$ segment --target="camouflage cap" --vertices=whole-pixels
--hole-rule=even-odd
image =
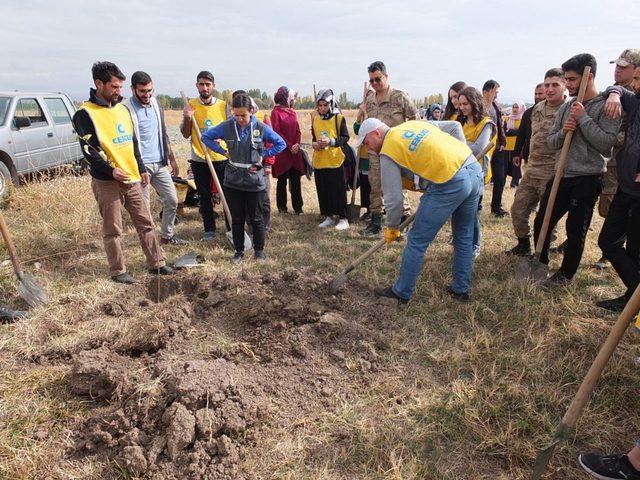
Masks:
[[[609,62],[612,64],[614,63],[622,67],[625,67],[632,64],[640,67],[640,49],[625,49],[616,60]]]

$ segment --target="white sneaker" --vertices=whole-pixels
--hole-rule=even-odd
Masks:
[[[324,221],[319,224],[319,228],[326,228],[330,227],[334,225],[334,221],[332,217],[326,217]]]
[[[474,259],[478,257],[480,255],[480,251],[481,249],[479,245],[474,245],[473,248],[473,255]]]
[[[345,230],[349,228],[349,223],[347,219],[340,219],[338,223],[335,228],[337,229],[335,230]]]

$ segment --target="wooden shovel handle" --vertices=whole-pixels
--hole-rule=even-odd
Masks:
[[[4,219],[2,212],[0,212],[0,231],[5,241],[13,266],[15,272],[17,276],[20,281],[22,278],[22,271],[15,247],[12,240],[7,226]]]
[[[232,223],[231,214],[221,185],[212,163],[206,145],[202,142],[200,130],[194,118],[192,121],[192,138],[195,131],[196,138],[204,153],[205,159],[217,190],[221,198],[221,202],[228,223],[230,227]],[[188,104],[188,100],[184,91],[181,91],[181,95],[185,106]]]
[[[565,136],[562,148],[556,170],[549,198],[547,203],[542,226],[536,246],[535,254],[539,257],[545,242],[547,235],[552,212],[560,182],[562,178],[567,161],[569,150],[574,132],[570,131]],[[588,78],[592,67],[586,66],[583,72],[578,94],[577,101],[581,103],[583,101],[588,81]]]
[[[620,315],[588,371],[563,418],[562,423],[568,427],[573,428],[582,410],[588,401],[594,389],[601,374],[630,324],[640,309],[640,285],[636,289]]]

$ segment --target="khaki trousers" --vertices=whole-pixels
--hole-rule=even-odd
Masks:
[[[102,233],[105,250],[109,266],[109,272],[112,277],[126,272],[121,244],[122,224],[122,207],[127,210],[136,229],[149,268],[158,268],[165,265],[164,253],[155,233],[155,226],[151,216],[149,206],[145,199],[140,183],[126,184],[113,180],[99,180],[92,177],[92,189],[103,221]]]

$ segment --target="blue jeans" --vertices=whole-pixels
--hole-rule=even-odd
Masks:
[[[483,181],[482,169],[476,161],[461,168],[451,180],[443,184],[430,184],[421,199],[413,226],[409,233],[399,276],[393,287],[394,294],[408,300],[414,292],[417,280],[421,270],[426,250],[446,221],[451,217],[454,251],[451,289],[457,293],[467,293],[471,287],[473,257],[472,248],[479,198],[482,191]]]

